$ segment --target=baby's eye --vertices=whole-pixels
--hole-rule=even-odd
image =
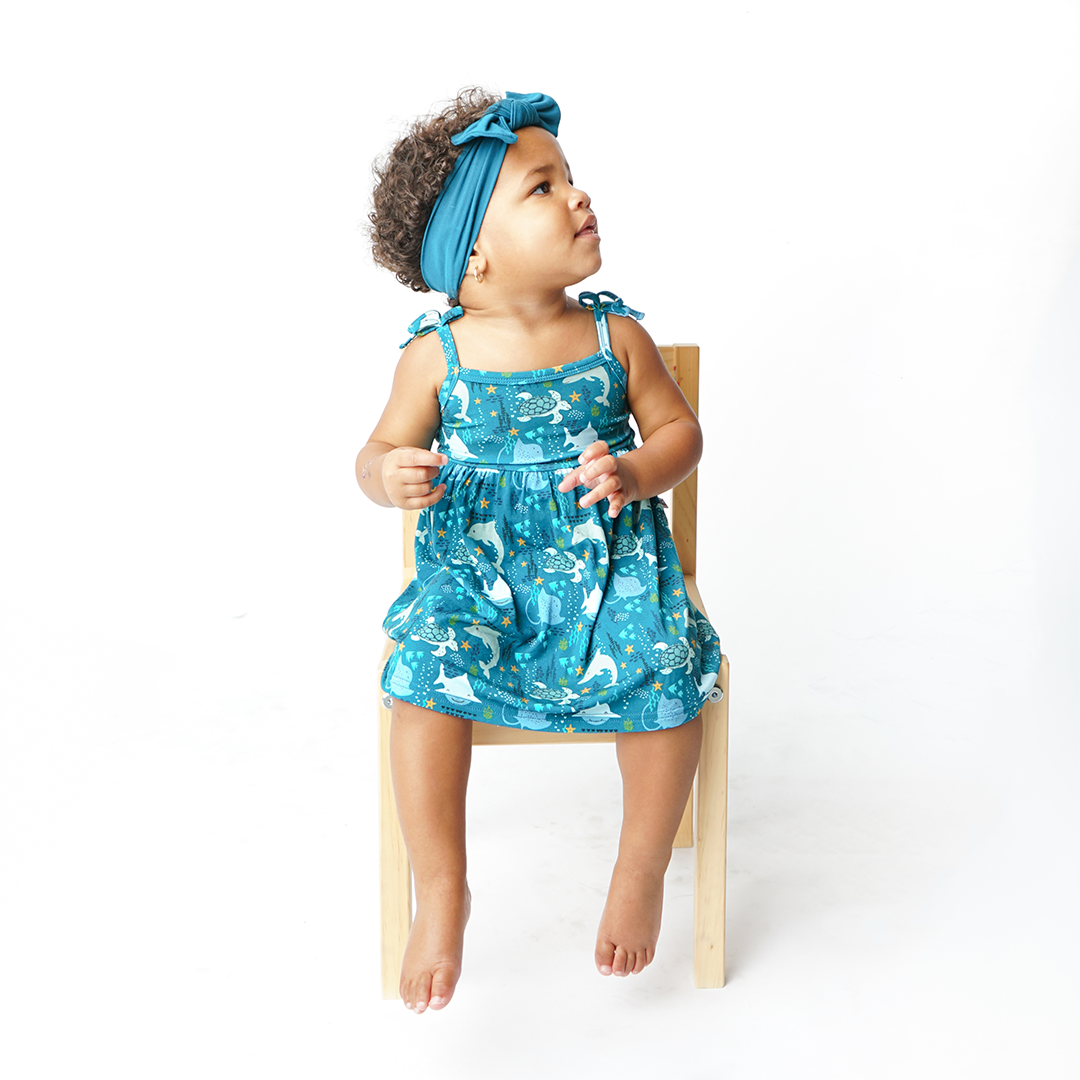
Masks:
[[[534,188],[531,194],[534,194],[538,192],[545,194],[549,193],[551,189],[551,185],[549,181],[543,181]]]

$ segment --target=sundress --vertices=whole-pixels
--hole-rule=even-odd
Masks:
[[[432,484],[446,483],[444,498],[421,513],[415,538],[416,576],[388,611],[383,628],[398,644],[384,668],[380,684],[390,696],[430,709],[492,724],[552,732],[643,731],[674,727],[693,719],[715,684],[722,654],[715,629],[689,601],[661,498],[655,497],[630,504],[612,521],[606,499],[582,509],[583,486],[563,494],[558,485],[586,447],[601,438],[617,456],[635,448],[626,399],[627,375],[611,349],[608,315],[643,318],[611,293],[583,293],[577,302],[595,313],[599,348],[595,354],[568,364],[530,371],[492,372],[460,366],[450,325],[463,311],[429,312],[409,326],[413,335],[438,332],[448,372],[438,394],[442,417],[437,449],[450,459]]]

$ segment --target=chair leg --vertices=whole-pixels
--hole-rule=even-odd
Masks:
[[[692,788],[673,843],[674,848],[686,848],[693,846],[693,815],[694,793]]]
[[[380,688],[378,709],[379,713],[380,865],[382,992],[384,998],[398,998],[401,965],[412,921],[411,868],[400,825],[394,795],[390,764],[390,736],[391,714],[383,702],[383,694]]]
[[[728,660],[723,657],[717,684],[723,692],[722,701],[715,703],[707,703],[703,711],[703,740],[697,780],[697,832],[695,854],[694,924],[694,983],[699,989],[724,986],[727,802],[728,699]]]

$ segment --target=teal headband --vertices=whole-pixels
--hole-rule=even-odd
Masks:
[[[508,93],[506,97],[490,106],[482,117],[450,139],[454,145],[467,145],[457,158],[435,202],[425,230],[421,251],[421,274],[428,287],[456,298],[509,144],[517,141],[516,129],[538,125],[556,137],[561,114],[557,103],[549,96],[539,93],[522,94]]]

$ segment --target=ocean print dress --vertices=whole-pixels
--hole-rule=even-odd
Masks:
[[[661,500],[655,497],[628,505],[614,521],[607,516],[607,499],[581,509],[582,487],[562,493],[557,486],[587,446],[602,438],[615,456],[635,448],[626,399],[626,373],[610,348],[608,314],[642,318],[611,293],[582,293],[578,303],[595,311],[600,350],[585,359],[552,368],[503,373],[460,367],[450,325],[463,311],[430,312],[409,326],[411,334],[439,333],[448,372],[438,396],[442,416],[437,449],[450,458],[433,484],[446,483],[444,498],[420,513],[415,544],[417,575],[388,611],[383,630],[398,643],[381,674],[384,692],[422,707],[493,724],[547,731],[642,731],[673,727],[695,718],[718,675],[721,651],[716,631],[687,598],[682,573]]]

